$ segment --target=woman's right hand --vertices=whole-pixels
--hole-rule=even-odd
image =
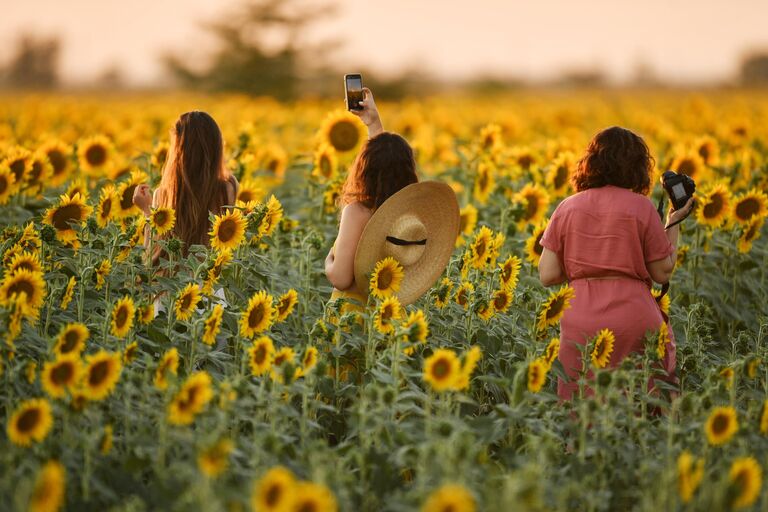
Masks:
[[[363,90],[364,96],[364,100],[360,101],[359,104],[362,108],[359,110],[349,110],[355,115],[359,117],[368,128],[369,134],[369,139],[384,131],[376,104],[375,103],[373,95],[370,89],[364,86]]]
[[[668,226],[686,217],[694,205],[695,198],[691,197],[686,204],[682,207],[676,210],[671,210],[668,212],[666,225]]]
[[[141,184],[135,188],[132,200],[134,205],[140,208],[146,215],[150,215],[150,209],[152,202],[152,194],[149,185],[145,184]]]

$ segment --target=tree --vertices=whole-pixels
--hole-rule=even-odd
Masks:
[[[51,89],[57,87],[59,82],[58,64],[61,44],[57,37],[45,38],[38,38],[24,33],[18,40],[14,55],[5,71],[7,85],[12,88],[29,89]]]
[[[268,95],[285,100],[295,98],[315,73],[320,73],[324,68],[324,56],[337,44],[332,42],[311,45],[301,39],[309,25],[335,11],[333,7],[309,7],[294,0],[248,0],[234,12],[226,14],[222,18],[204,26],[218,40],[219,48],[211,57],[209,65],[201,71],[196,71],[176,55],[167,55],[164,59],[166,67],[182,85],[192,88],[213,91],[242,92],[254,95]]]
[[[744,58],[741,65],[740,74],[741,81],[743,85],[768,85],[768,53],[754,53]]]

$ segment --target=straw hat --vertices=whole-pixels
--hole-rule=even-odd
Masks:
[[[367,298],[370,275],[378,261],[390,256],[397,260],[404,269],[404,278],[396,295],[403,305],[415,302],[435,283],[446,267],[453,252],[459,231],[460,217],[459,208],[455,193],[446,183],[427,181],[406,186],[386,200],[374,213],[364,229],[355,254],[354,267],[355,280],[359,292]]]

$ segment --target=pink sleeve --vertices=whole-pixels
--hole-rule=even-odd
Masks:
[[[652,213],[646,217],[645,228],[642,241],[644,257],[645,262],[653,262],[667,257],[675,251],[667,237],[661,220],[651,204],[649,204],[649,209]]]
[[[541,238],[540,243],[541,246],[559,255],[562,248],[562,236],[560,219],[561,218],[559,204],[553,213]]]

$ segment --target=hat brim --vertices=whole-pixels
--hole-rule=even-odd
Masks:
[[[374,213],[364,228],[356,251],[354,265],[355,282],[358,290],[364,297],[368,297],[370,274],[378,261],[386,258],[386,237],[397,219],[405,213],[416,217],[426,226],[427,240],[422,256],[414,263],[404,267],[405,274],[399,291],[395,294],[402,305],[406,305],[414,302],[433,286],[445,269],[453,252],[459,231],[460,217],[458,202],[454,191],[447,184],[434,181],[427,181],[406,186],[386,200]]]

